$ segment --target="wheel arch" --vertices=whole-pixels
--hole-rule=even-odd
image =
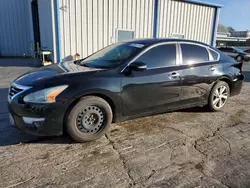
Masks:
[[[223,81],[227,83],[229,87],[230,91],[231,94],[232,88],[232,82],[231,78],[230,78],[226,76],[221,76],[223,77],[218,78],[214,84],[213,86],[214,88],[214,85],[220,81]]]
[[[112,110],[113,116],[112,123],[116,122],[117,112],[117,107],[114,102],[111,98],[111,97],[102,93],[86,93],[88,94],[84,94],[74,99],[68,107],[64,115],[63,121],[64,133],[65,131],[67,119],[68,116],[71,111],[74,107],[83,97],[90,96],[94,96],[99,97],[106,101],[110,106]]]
[[[112,122],[115,122],[116,118],[116,106],[113,100],[107,95],[100,93],[90,93],[92,94],[87,94],[81,97],[80,99],[80,101],[82,97],[89,96],[94,96],[99,97],[105,100],[110,106],[112,110],[113,117]]]

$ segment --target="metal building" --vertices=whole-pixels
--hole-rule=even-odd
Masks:
[[[59,61],[68,56],[78,53],[84,57],[114,42],[136,38],[171,37],[175,37],[201,41],[213,45],[215,44],[220,5],[212,4],[194,0],[2,0],[0,3],[0,40],[0,55],[4,56],[9,55],[19,56],[24,54],[31,55],[36,49],[38,44],[43,48],[52,49],[55,61]],[[13,13],[7,13],[9,9],[17,14],[17,18],[10,15]],[[1,9],[5,9],[4,13]],[[19,28],[17,30],[11,28]]]

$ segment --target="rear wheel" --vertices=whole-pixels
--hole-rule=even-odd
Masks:
[[[230,89],[227,83],[223,81],[219,81],[219,82],[215,84],[215,85],[211,91],[209,98],[208,105],[209,109],[212,111],[218,111],[222,109],[225,105],[227,102],[230,95]]]
[[[67,121],[67,130],[70,136],[77,141],[81,142],[88,141],[96,140],[97,139],[104,135],[107,131],[112,121],[112,110],[108,103],[103,99],[99,97],[91,96],[85,96],[87,97],[83,97],[81,101],[77,103],[75,107],[73,108],[69,114]]]

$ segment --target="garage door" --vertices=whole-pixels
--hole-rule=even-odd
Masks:
[[[1,0],[0,3],[0,56],[23,56],[23,54],[30,55],[30,32],[29,23],[28,4],[28,0]]]

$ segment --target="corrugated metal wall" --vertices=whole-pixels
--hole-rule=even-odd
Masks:
[[[1,0],[0,3],[0,56],[23,56],[23,54],[30,55],[30,43],[31,39],[29,23],[28,1],[26,0]]]
[[[154,0],[60,0],[60,18],[61,44],[62,58],[73,55],[77,52],[80,53],[81,57],[84,57],[116,41],[116,29],[126,29],[135,30],[135,38],[148,38],[153,37],[153,24],[154,4]]]
[[[181,1],[171,0],[159,0],[160,7],[159,10],[159,26],[158,30],[159,34],[159,37],[172,37],[173,34],[183,34],[185,39],[195,40],[203,42],[209,44],[211,44],[214,17],[215,15],[215,8],[196,4],[193,4]]]

